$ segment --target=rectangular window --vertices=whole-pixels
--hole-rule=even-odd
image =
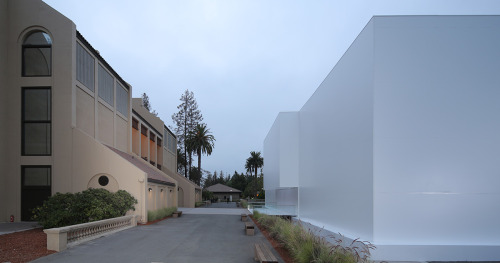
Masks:
[[[166,130],[164,130],[165,134],[165,145],[169,151],[170,151],[175,154],[176,154],[176,140],[174,136],[169,132]]]
[[[164,140],[164,147],[168,148],[168,140],[169,140],[168,136],[168,132],[165,128],[164,131],[164,138],[163,136]]]
[[[22,155],[51,155],[51,92],[50,88],[22,88],[22,95]]]
[[[32,210],[38,206],[43,205],[43,202],[48,199],[51,195],[51,166],[21,166],[21,220],[26,221],[31,221],[33,215]]]
[[[51,184],[51,170],[50,166],[23,166],[22,169],[22,174],[23,176],[22,181],[22,185],[25,186],[50,186]]]
[[[99,63],[98,76],[98,94],[100,98],[101,98],[110,105],[114,107],[114,79],[111,74],[109,74]]]
[[[128,112],[129,112],[128,108],[129,104],[129,95],[128,90],[125,89],[121,84],[117,82],[117,86],[116,95],[117,95],[116,102],[117,105],[116,106],[117,110],[125,116],[128,117]]]
[[[138,126],[139,128],[139,124],[138,120],[137,120],[134,118],[132,118],[132,127],[137,130],[139,129]]]
[[[34,46],[32,47],[23,47],[23,69],[22,67],[23,72],[23,76],[51,76],[51,47],[40,47]]]
[[[77,80],[89,89],[89,90],[94,91],[94,58],[77,42],[76,53],[76,59],[77,77],[76,75]]]

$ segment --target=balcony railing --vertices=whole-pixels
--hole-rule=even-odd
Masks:
[[[136,226],[137,225],[136,216],[134,215],[128,215],[130,216],[125,216],[86,223],[58,228],[45,229],[44,231],[47,236],[47,249],[50,250],[60,251],[65,250],[68,246],[72,246],[98,238],[107,235]]]

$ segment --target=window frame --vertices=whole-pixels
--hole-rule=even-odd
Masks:
[[[21,76],[24,77],[52,77],[52,38],[49,33],[42,30],[32,30],[27,33],[24,38],[22,45],[21,54],[22,58],[21,69]],[[49,71],[48,75],[26,75],[25,68],[25,49],[28,49],[26,48],[33,49],[46,48],[50,48],[49,60],[49,64],[50,66],[48,70]],[[51,44],[43,45],[29,45],[24,43],[28,37],[38,32],[44,33],[46,34],[50,37],[51,43]]]
[[[52,156],[52,131],[53,133],[52,126],[52,92],[51,87],[48,87],[22,87],[21,92],[21,121],[21,156]],[[42,89],[49,90],[49,101],[50,105],[49,110],[50,110],[49,114],[50,118],[49,120],[25,120],[25,94],[26,90],[39,90]],[[25,138],[26,134],[25,123],[46,123],[50,124],[49,142],[48,149],[48,154],[27,154],[25,151],[25,147],[26,143]]]

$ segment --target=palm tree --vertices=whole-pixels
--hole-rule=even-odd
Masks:
[[[257,175],[258,169],[262,167],[264,163],[262,162],[264,162],[260,152],[251,151],[250,154],[251,156],[248,158],[246,160],[245,168],[248,170],[246,171],[252,173],[254,170],[255,174],[255,189],[257,189]]]
[[[210,133],[210,129],[206,129],[206,124],[197,124],[196,128],[189,134],[187,142],[188,147],[197,153],[198,159],[198,171],[201,175],[201,155],[204,154],[211,155],[214,145],[215,137]]]

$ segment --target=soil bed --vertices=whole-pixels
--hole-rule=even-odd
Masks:
[[[168,216],[166,217],[152,221],[148,221],[147,223],[139,223],[136,225],[141,226],[154,224],[156,223],[164,220],[170,218],[174,217],[172,216]]]

